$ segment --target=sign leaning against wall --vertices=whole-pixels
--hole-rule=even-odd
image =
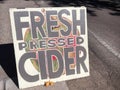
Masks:
[[[14,45],[16,61],[17,74],[18,76],[19,88],[25,88],[34,86],[38,85],[42,85],[47,81],[51,81],[55,82],[67,80],[89,76],[89,65],[88,44],[87,23],[86,11],[86,7],[50,7],[48,8],[29,8],[21,9],[11,8],[10,11],[10,15],[12,31]]]

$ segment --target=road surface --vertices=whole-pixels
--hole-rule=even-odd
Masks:
[[[96,4],[87,4],[88,8],[88,24],[89,40],[89,44],[90,64],[90,76],[85,78],[72,80],[64,82],[60,84],[56,84],[58,88],[54,88],[54,90],[58,90],[62,88],[58,85],[62,85],[65,90],[69,89],[70,90],[120,90],[120,45],[120,29],[119,31],[120,24],[119,7],[116,6],[117,10],[114,10],[114,7],[110,6],[109,7],[109,8],[101,6],[95,6],[100,4],[96,3]],[[16,8],[27,7],[40,7],[47,6],[45,7],[52,6],[78,6],[86,4],[85,3],[81,3],[80,0],[75,0],[74,3],[70,2],[71,0],[67,3],[63,0],[60,1],[56,0],[39,0],[12,0],[4,0],[0,1],[0,50],[1,50],[0,62],[4,69],[8,71],[8,70],[8,68],[4,66],[4,62],[8,62],[11,63],[10,55],[13,59],[13,54],[7,53],[7,56],[8,57],[4,57],[5,53],[4,50],[7,52],[7,50],[10,51],[9,50],[13,52],[13,44],[11,30],[10,25],[9,12],[9,8],[18,7]],[[13,81],[15,77],[14,75],[9,73],[11,77],[11,79],[2,71],[0,71],[0,90],[4,90],[4,88],[6,88],[5,90],[16,90],[18,89],[14,82],[10,80],[13,79]],[[38,90],[41,88],[44,90],[46,89],[41,87],[37,87],[29,88],[29,90]],[[13,69],[14,66],[12,66],[9,69]],[[2,62],[1,60],[5,59]],[[8,61],[5,60],[10,60]],[[28,89],[23,89],[26,90]]]

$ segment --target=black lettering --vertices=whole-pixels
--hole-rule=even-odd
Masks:
[[[42,37],[46,37],[44,29],[43,30],[44,17],[45,16],[41,15],[43,14],[37,11],[31,11],[30,14],[31,14],[30,19],[31,17],[31,29],[32,27],[31,31],[32,37],[33,39],[38,37],[38,33],[36,32],[40,32],[39,33]],[[38,16],[40,18],[40,22],[36,22],[35,20],[35,16]]]
[[[64,66],[62,54],[58,51],[56,50],[48,50],[47,53],[48,66],[49,68],[48,67],[49,77],[52,78],[58,78],[60,75],[61,77],[61,75],[63,71],[63,64]],[[52,56],[54,55],[56,57],[58,62],[59,66],[57,70],[57,71],[54,72],[52,62]]]
[[[58,31],[54,31],[52,30],[52,26],[57,26],[57,21],[56,20],[52,20],[51,18],[53,14],[53,18],[55,14],[56,15],[57,15],[57,11],[53,10],[51,11],[46,11],[46,13],[47,25],[48,37],[58,37]]]
[[[16,34],[17,40],[23,40],[22,29],[23,28],[29,27],[29,23],[27,22],[21,22],[20,18],[23,17],[28,17],[28,12],[26,11],[22,11],[24,12],[14,12],[14,16],[15,24]]]
[[[87,53],[86,52],[85,48],[81,46],[77,46],[76,49],[76,57],[77,71],[78,75],[80,72],[80,65],[81,65],[84,71],[87,72],[88,72],[88,70],[84,62],[86,58]],[[83,56],[81,58],[80,54],[83,53]]]
[[[64,50],[65,58],[65,63],[66,71],[66,75],[70,75],[75,74],[75,70],[74,69],[70,69],[70,64],[73,64],[74,63],[74,59],[73,58],[69,58],[69,52],[73,52],[73,47],[69,48],[65,48]]]
[[[77,29],[78,31],[77,26],[80,26],[80,32],[78,32],[84,35],[85,33],[85,10],[82,10],[81,8],[80,12],[80,20],[77,20],[76,16],[77,18],[77,14],[78,16],[79,14],[76,13],[76,10],[72,10],[72,15],[73,23],[73,27],[74,31],[73,29],[73,35],[76,35],[77,33]]]
[[[26,61],[27,60],[31,58],[36,58],[36,53],[34,52],[29,52],[31,53],[26,53],[21,56],[19,63],[19,72],[20,74],[23,78],[24,79],[29,82],[34,82],[39,80],[39,74],[33,76],[28,74],[25,70],[24,66]]]
[[[41,79],[47,79],[47,73],[46,69],[47,71],[46,67],[45,56],[45,51],[40,51],[38,52],[39,58],[39,63],[40,67]]]
[[[64,10],[61,10],[58,14],[59,19],[63,24],[67,26],[67,30],[60,30],[60,31],[63,36],[68,36],[71,32],[71,28],[72,30],[70,22],[66,19],[62,17],[63,14],[70,15],[70,12],[66,9],[62,9]]]

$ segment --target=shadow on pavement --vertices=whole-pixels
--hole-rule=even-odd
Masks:
[[[4,3],[5,0],[0,0],[0,3]]]
[[[17,86],[18,86],[17,74],[16,69],[15,59],[14,52],[13,44],[2,44],[4,45],[0,45],[0,64],[9,77],[14,81]]]
[[[52,0],[53,4],[56,6],[84,6],[88,7],[88,13],[93,16],[96,16],[95,11],[90,9],[90,8],[103,9],[109,9],[113,11],[113,12],[109,14],[114,15],[120,16],[120,0]]]
[[[120,0],[31,0],[35,2],[35,4],[39,6],[40,8],[40,6],[37,2],[41,1],[45,1],[46,3],[50,1],[50,3],[47,3],[51,6],[57,7],[68,6],[76,6],[74,7],[80,6],[84,6],[88,7],[88,13],[92,16],[97,16],[95,10],[93,10],[93,8],[101,10],[102,9],[108,9],[113,11],[108,14],[113,15],[120,16]],[[24,0],[27,1],[31,1],[29,0]]]

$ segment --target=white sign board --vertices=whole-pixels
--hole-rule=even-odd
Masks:
[[[87,23],[86,7],[51,7],[47,8],[29,8],[21,9],[11,8],[10,11],[10,15],[12,31],[15,51],[16,61],[17,72],[19,85],[20,88],[25,88],[34,86],[38,85],[42,85],[47,81],[51,80],[49,81],[57,82],[67,80],[89,76],[89,65],[88,44]]]

